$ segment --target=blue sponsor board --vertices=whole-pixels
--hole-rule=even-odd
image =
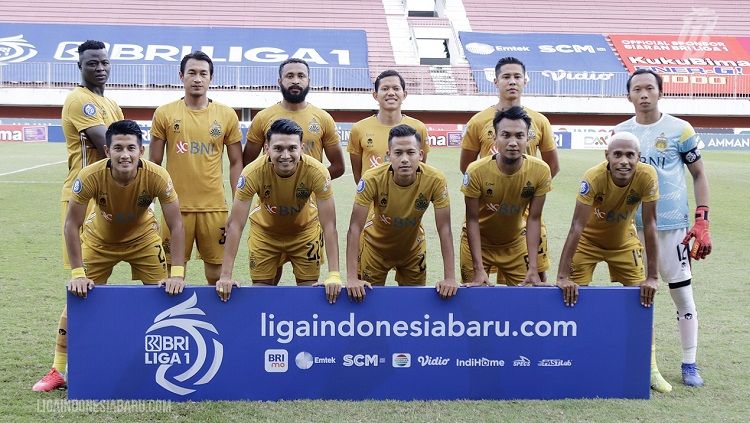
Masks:
[[[572,136],[571,132],[565,131],[555,131],[553,137],[554,135],[554,140],[555,144],[558,149],[571,149],[571,144]]]
[[[5,23],[0,30],[0,62],[3,80],[13,82],[31,82],[44,81],[72,83],[80,81],[79,70],[73,64],[78,60],[77,45],[88,39],[95,39],[106,43],[113,67],[109,83],[122,85],[181,86],[178,76],[179,64],[183,56],[195,50],[202,50],[211,56],[215,66],[213,85],[277,87],[278,73],[277,66],[287,58],[294,57],[306,60],[311,68],[311,84],[315,87],[326,87],[372,89],[368,70],[366,33],[362,30],[341,30],[241,28],[221,27],[166,26],[81,25]]]
[[[469,32],[458,32],[466,56],[469,61],[480,92],[496,93],[497,89],[493,84],[495,65],[500,58],[511,56],[516,57],[524,63],[530,80],[524,91],[529,94],[548,95],[564,95],[611,96],[624,94],[625,80],[621,80],[626,71],[602,34],[548,34],[516,33],[504,34]]]
[[[183,294],[171,298],[157,287],[104,287],[96,287],[85,300],[68,295],[69,355],[69,399],[265,400],[300,399],[386,400],[617,398],[648,398],[652,309],[639,306],[639,289],[615,287],[582,288],[579,303],[573,308],[564,307],[558,288],[462,288],[452,300],[441,300],[432,288],[375,287],[360,305],[343,297],[333,306],[325,301],[322,287],[245,287],[233,290],[230,302],[221,303],[213,287],[188,287]]]
[[[750,151],[750,134],[737,134],[715,133],[699,133],[699,148],[706,150],[733,150]]]

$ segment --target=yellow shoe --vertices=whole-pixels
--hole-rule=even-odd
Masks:
[[[651,389],[657,392],[662,393],[668,393],[672,391],[672,387],[670,383],[665,380],[660,373],[658,369],[651,369],[650,381]]]

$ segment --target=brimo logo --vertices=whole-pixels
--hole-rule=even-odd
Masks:
[[[23,38],[23,34],[13,36],[0,38],[0,62],[15,63],[22,62],[34,57],[38,52],[35,46]]]
[[[189,381],[200,373],[207,363],[208,347],[200,329],[219,335],[217,331],[211,323],[192,318],[186,318],[181,316],[206,316],[202,310],[194,307],[197,303],[197,297],[195,292],[189,299],[160,313],[154,320],[154,324],[149,327],[145,336],[145,363],[151,365],[159,365],[155,377],[156,382],[165,389],[179,395],[186,395],[196,391],[190,387],[206,384],[211,381],[217,373],[221,365],[223,357],[223,345],[215,339],[211,339],[213,346],[213,356],[208,366],[197,381]],[[186,371],[175,376],[167,376],[168,370],[174,365],[191,365]],[[166,328],[176,328],[184,331],[187,335],[174,335],[174,330],[170,331],[166,335],[153,333]]]

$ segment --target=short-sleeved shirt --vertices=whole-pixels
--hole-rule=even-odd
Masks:
[[[71,200],[81,204],[86,204],[92,199],[95,203],[94,213],[88,217],[84,225],[83,237],[92,242],[107,245],[119,245],[131,243],[156,232],[156,221],[150,206],[156,197],[162,205],[177,201],[178,197],[174,189],[170,176],[164,168],[146,160],[139,160],[136,179],[126,186],[119,185],[112,177],[111,160],[105,159],[81,169],[71,189]]]
[[[111,123],[124,119],[122,109],[111,99],[97,94],[84,87],[77,87],[67,96],[63,106],[61,118],[63,133],[65,137],[68,157],[68,173],[62,189],[61,201],[68,201],[71,197],[71,187],[78,173],[82,168],[104,158],[98,156],[97,151],[92,143],[88,143],[82,133],[87,129],[101,125],[108,127]]]
[[[661,118],[655,123],[648,125],[642,125],[637,123],[634,117],[616,126],[615,132],[625,131],[630,132],[637,136],[640,141],[641,161],[654,167],[658,176],[660,197],[657,203],[657,230],[667,230],[685,228],[689,227],[688,195],[685,180],[685,165],[700,160],[700,153],[697,148],[698,138],[692,126],[686,121],[667,114],[662,114]],[[639,228],[643,227],[640,208],[636,216],[636,224]]]
[[[283,118],[293,120],[303,129],[303,152],[322,162],[324,147],[340,144],[340,138],[336,129],[335,121],[327,112],[313,105],[308,103],[305,109],[296,111],[286,110],[280,102],[259,112],[253,119],[247,134],[247,142],[263,145],[266,141],[266,133],[274,121]]]
[[[465,150],[478,151],[480,159],[498,153],[495,145],[495,131],[492,123],[495,116],[498,111],[494,105],[474,115],[467,124],[461,143],[461,148]],[[543,152],[548,152],[556,149],[553,132],[549,120],[542,114],[523,106],[524,111],[528,114],[532,121],[528,136],[527,154],[531,156],[537,156],[537,150]]]
[[[496,161],[496,154],[478,160],[470,164],[465,174],[461,190],[466,197],[479,199],[479,224],[482,247],[489,246],[504,247],[512,244],[520,237],[525,226],[524,215],[532,198],[545,195],[551,191],[551,173],[548,165],[540,159],[525,155],[520,170],[510,175],[501,172]]]
[[[310,156],[302,155],[294,174],[288,177],[281,177],[276,174],[269,158],[256,160],[245,167],[238,181],[235,197],[242,201],[251,201],[253,196],[257,194],[259,200],[251,211],[250,218],[254,228],[259,228],[267,232],[288,235],[299,233],[318,223],[317,206],[311,198],[313,194],[317,199],[326,200],[333,196],[330,174],[324,165]]]
[[[639,162],[631,181],[626,187],[618,187],[613,181],[607,167],[608,163],[605,161],[585,172],[576,201],[592,206],[593,210],[582,234],[582,239],[592,245],[603,249],[612,250],[624,249],[639,243],[633,222],[634,215],[642,202],[651,202],[659,199],[659,188],[656,172],[652,167]]]
[[[182,99],[158,107],[154,114],[151,132],[153,137],[165,140],[166,154],[166,167],[174,182],[175,188],[180,198],[180,207],[183,212],[227,211],[223,180],[223,156],[224,146],[240,142],[242,137],[239,127],[239,120],[234,110],[227,106],[210,100],[208,107],[201,110],[193,110],[188,108]]]
[[[371,116],[355,123],[351,129],[347,151],[352,154],[358,155],[362,157],[362,172],[375,167],[387,161],[388,139],[390,130],[397,125],[388,126],[381,123],[376,116]],[[420,136],[421,140],[421,149],[427,154],[430,149],[427,139],[428,136],[426,127],[421,121],[402,114],[402,120],[398,123],[408,125],[415,129]]]
[[[383,257],[390,258],[407,254],[418,247],[420,236],[423,232],[421,220],[430,203],[436,208],[447,208],[450,202],[446,179],[443,173],[438,169],[423,163],[419,163],[416,179],[411,185],[403,187],[396,184],[392,167],[388,162],[364,173],[356,188],[355,203],[372,210],[370,219],[365,225],[363,232],[364,239]]]

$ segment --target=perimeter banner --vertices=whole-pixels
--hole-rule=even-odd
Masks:
[[[96,287],[85,300],[68,295],[69,355],[69,399],[162,399],[179,401],[332,399],[341,400],[556,399],[567,398],[649,398],[649,377],[652,310],[639,305],[639,288],[606,287],[582,288],[579,302],[574,308],[564,307],[559,289],[506,287],[462,288],[452,300],[441,300],[432,288],[384,287],[369,291],[364,303],[353,303],[344,296],[333,306],[325,301],[322,288],[298,287],[244,287],[233,291],[230,302],[221,303],[213,287],[188,287],[183,294],[171,298],[157,287]]]

